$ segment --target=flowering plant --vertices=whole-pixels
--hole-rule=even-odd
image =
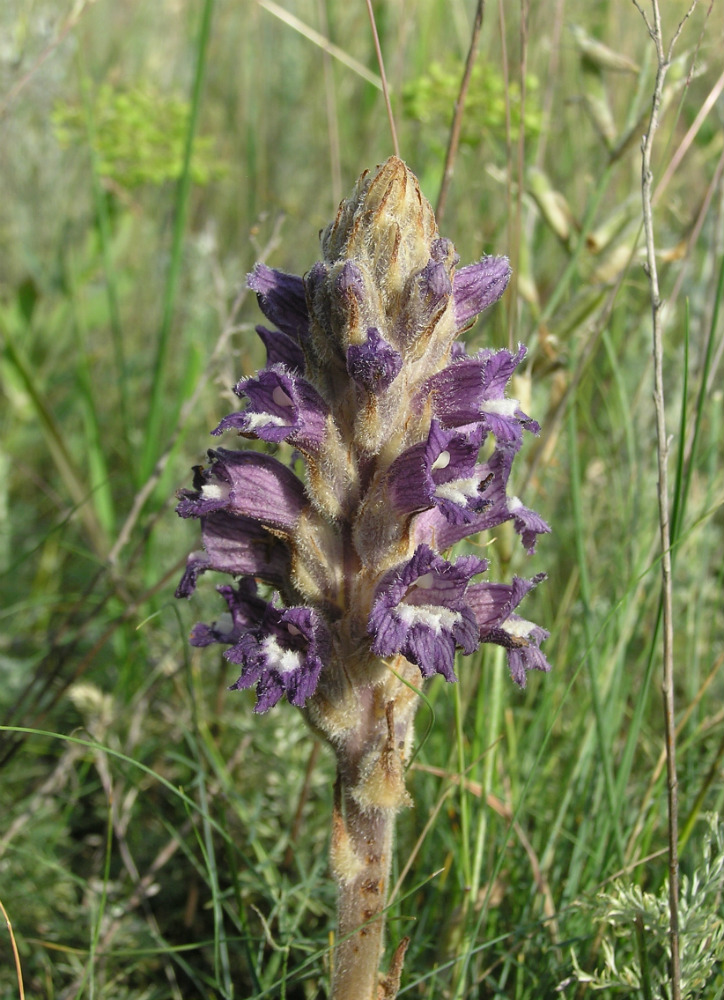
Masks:
[[[218,587],[229,611],[211,625],[197,624],[191,634],[192,645],[226,644],[225,658],[241,667],[234,689],[256,687],[256,712],[266,712],[285,695],[335,750],[338,771],[331,851],[333,871],[339,887],[339,943],[335,951],[332,997],[371,1000],[378,996],[378,973],[395,812],[409,801],[403,777],[412,739],[412,724],[422,680],[438,673],[455,682],[454,652],[472,653],[484,642],[504,646],[512,678],[523,687],[528,669],[550,669],[540,646],[548,632],[515,613],[522,599],[543,577],[495,584],[481,579],[489,561],[465,554],[452,561],[442,554],[464,538],[511,520],[527,552],[549,526],[507,490],[512,463],[526,432],[540,428],[505,391],[526,350],[483,350],[470,356],[456,338],[505,291],[511,269],[505,257],[488,257],[461,269],[452,242],[439,236],[432,209],[422,195],[417,180],[401,160],[393,156],[371,173],[365,172],[321,236],[322,258],[302,279],[258,264],[247,280],[272,328],[256,327],[267,351],[267,367],[234,387],[245,407],[223,419],[213,434],[233,430],[243,437],[292,446],[288,465],[261,450],[209,450],[210,466],[196,468],[193,489],[180,491],[179,515],[200,518],[204,551],[191,554],[176,596],[190,597],[200,574],[212,569],[232,575],[239,582]],[[382,985],[383,996],[395,996],[402,953]],[[303,462],[304,480],[293,469]]]

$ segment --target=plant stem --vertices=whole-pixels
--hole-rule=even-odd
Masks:
[[[339,779],[336,792],[339,802],[335,807],[333,835],[333,853],[343,853],[357,871],[353,878],[338,878],[339,891],[338,902],[339,942],[335,950],[332,994],[333,1000],[377,1000],[380,961],[384,945],[384,912],[388,889],[395,816],[392,809],[361,808],[355,800],[353,790]]]
[[[330,728],[326,729],[338,759],[331,846],[331,868],[338,886],[338,938],[334,953],[331,998],[337,1000],[395,1000],[407,941],[399,943],[386,976],[379,975],[384,943],[384,929],[396,813],[411,801],[405,787],[405,760],[408,753],[413,720],[418,701],[419,670],[397,656],[394,668],[385,673],[376,684],[353,684],[336,706],[337,717],[354,721],[333,736]]]

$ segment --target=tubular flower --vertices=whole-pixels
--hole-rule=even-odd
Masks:
[[[460,557],[455,564],[449,563],[426,546],[420,546],[406,564],[387,573],[378,586],[369,621],[370,631],[374,636],[373,650],[377,655],[388,656],[400,652],[419,667],[424,678],[440,672],[448,681],[454,681],[453,662],[456,646],[468,654],[477,649],[480,637],[475,615],[464,598],[471,577],[487,569],[486,561],[472,557]]]
[[[457,336],[504,293],[511,272],[506,258],[489,256],[461,269],[453,243],[439,236],[431,207],[422,196],[415,176],[394,156],[363,176],[321,236],[322,258],[301,278],[258,264],[247,279],[270,326],[255,328],[267,351],[267,367],[234,387],[244,405],[221,421],[213,434],[234,433],[275,446],[278,457],[255,451],[220,448],[209,452],[210,466],[196,469],[193,488],[179,492],[178,514],[200,519],[203,550],[191,554],[176,596],[190,597],[200,575],[212,569],[238,578],[237,586],[218,587],[229,611],[213,625],[196,625],[190,638],[193,645],[226,644],[226,659],[242,668],[234,688],[257,687],[257,711],[266,711],[284,695],[337,744],[355,725],[354,697],[377,690],[388,675],[380,658],[395,657],[424,678],[439,673],[453,682],[455,650],[470,654],[486,641],[505,647],[512,678],[523,687],[527,671],[550,669],[540,646],[548,633],[514,613],[524,596],[542,577],[495,584],[480,580],[489,562],[467,555],[450,562],[444,554],[456,542],[510,520],[529,553],[548,525],[507,491],[512,463],[526,432],[537,434],[539,427],[507,393],[510,380],[526,352],[485,349],[469,356]]]
[[[327,626],[317,611],[306,607],[279,608],[275,601],[265,604],[263,613],[256,625],[248,628],[224,655],[232,662],[242,665],[241,675],[232,688],[241,689],[256,684],[257,699],[256,712],[265,712],[285,694],[292,705],[303,707],[306,699],[314,693],[320,673],[329,656],[329,640]]]

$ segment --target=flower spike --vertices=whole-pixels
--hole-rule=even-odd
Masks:
[[[255,327],[266,349],[267,365],[256,374],[246,373],[234,387],[242,407],[222,419],[212,434],[246,442],[250,450],[221,447],[209,451],[209,466],[194,469],[193,488],[179,491],[178,515],[200,521],[203,550],[190,554],[176,596],[191,598],[200,578],[208,572],[224,573],[234,581],[216,587],[227,607],[215,622],[195,624],[189,641],[196,647],[222,646],[225,659],[239,670],[231,690],[256,689],[255,713],[267,712],[285,698],[331,746],[338,760],[330,862],[338,887],[339,924],[330,996],[336,1000],[396,993],[403,952],[396,950],[397,971],[380,980],[379,969],[395,814],[411,801],[404,785],[421,685],[435,674],[456,682],[456,658],[491,643],[504,647],[512,680],[522,688],[530,672],[551,669],[541,648],[549,633],[517,613],[521,602],[545,575],[500,582],[487,579],[489,561],[468,553],[450,557],[451,546],[510,521],[527,553],[550,527],[508,489],[513,463],[529,434],[540,430],[509,391],[512,377],[525,358],[526,348],[468,351],[458,336],[504,294],[511,273],[508,258],[489,256],[462,268],[451,240],[440,236],[433,212],[407,165],[395,156],[361,177],[321,236],[321,258],[300,277],[258,263],[247,279],[270,326]]]
[[[504,645],[515,682],[523,684],[527,671],[549,667],[539,646],[548,633],[515,614],[518,603],[540,578],[498,584],[478,579],[489,563],[474,556],[446,557],[451,545],[510,520],[528,552],[549,526],[507,490],[512,464],[528,433],[540,430],[509,391],[510,380],[525,358],[525,348],[468,352],[457,336],[504,294],[511,274],[508,258],[490,255],[462,268],[452,242],[439,234],[434,215],[415,178],[402,161],[393,156],[374,171],[363,174],[321,237],[322,257],[300,277],[258,263],[247,279],[270,326],[256,326],[267,352],[267,366],[236,383],[241,409],[223,418],[212,433],[261,441],[278,454],[221,447],[209,452],[210,466],[196,469],[193,489],[179,492],[178,514],[201,520],[203,551],[191,553],[177,595],[191,597],[200,576],[210,571],[230,574],[238,584],[219,589],[230,610],[214,625],[194,627],[194,644],[226,643],[228,660],[242,667],[234,688],[257,687],[257,711],[265,711],[283,697],[305,710],[336,745],[358,724],[353,707],[362,690],[377,690],[385,675],[382,660],[397,656],[424,678],[437,673],[454,682],[456,651],[469,654],[488,641]]]

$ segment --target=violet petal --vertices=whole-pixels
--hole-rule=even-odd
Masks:
[[[531,555],[535,550],[538,535],[551,532],[549,525],[534,511],[525,507],[517,497],[513,497],[508,500],[508,508],[513,519],[516,532],[521,536],[522,543],[526,551]]]
[[[284,333],[290,336],[299,343],[303,342],[309,331],[309,316],[302,277],[273,269],[262,263],[257,263],[253,271],[247,275],[247,286],[257,293],[259,305],[265,316]]]
[[[455,319],[458,328],[463,327],[478,314],[498,300],[505,291],[512,271],[507,257],[485,256],[480,262],[464,267],[455,273],[453,280],[453,298]]]
[[[288,579],[290,570],[290,554],[284,542],[270,534],[256,521],[250,518],[231,514],[223,510],[217,510],[201,518],[201,529],[204,551],[191,554],[187,561],[186,569],[176,591],[176,597],[190,597],[194,590],[199,575],[210,570],[236,575],[246,575],[257,577],[274,586],[280,587]]]
[[[196,489],[179,491],[180,502],[176,509],[181,517],[200,517],[217,510],[225,510],[230,513],[252,518],[263,524],[289,532],[294,529],[306,504],[304,486],[292,471],[275,458],[259,452],[220,449],[208,451],[212,464],[208,469],[197,471]]]
[[[413,527],[414,538],[419,543],[431,544],[442,552],[464,538],[482,531],[491,529],[517,516],[511,510],[506,491],[514,454],[511,450],[497,448],[485,463],[475,467],[482,483],[486,486],[480,498],[486,502],[485,509],[464,520],[447,518],[439,508],[424,512],[416,517]],[[532,522],[524,525],[530,531],[533,527]]]
[[[347,350],[347,370],[349,375],[370,393],[376,395],[387,389],[402,369],[402,357],[393,347],[382,338],[376,327],[367,328],[366,341],[362,344],[352,344]]]
[[[401,454],[392,464],[388,473],[389,495],[395,509],[401,513],[410,513],[436,506],[446,519],[454,523],[467,523],[477,513],[490,506],[491,502],[485,494],[492,478],[487,466],[475,464],[481,440],[478,433],[466,434],[445,430],[433,419],[427,441],[414,445]]]
[[[263,619],[257,628],[242,635],[237,643],[224,654],[230,662],[240,664],[242,668],[239,679],[232,686],[232,690],[244,689],[256,684],[257,700],[254,711],[258,713],[267,712],[285,693],[289,702],[301,708],[314,692],[322,669],[329,661],[330,639],[327,627],[318,612],[306,607],[280,608],[273,602],[267,604]]]
[[[511,585],[485,583],[473,584],[467,589],[466,600],[473,611],[480,630],[480,642],[495,643],[506,648],[509,667],[513,680],[521,687],[525,686],[527,669],[535,669],[547,671],[550,667],[544,655],[540,650],[540,643],[549,636],[545,630],[515,614],[514,610],[529,591],[546,577],[542,572],[528,581],[515,576]]]
[[[449,275],[449,270],[443,262],[437,262],[431,259],[420,273],[418,280],[420,291],[426,306],[432,313],[441,302],[449,297],[452,292],[453,288]]]
[[[305,379],[286,370],[282,364],[277,364],[269,368],[263,369],[256,376],[240,380],[235,389],[236,394],[249,400],[246,409],[225,417],[212,433],[218,435],[229,429],[235,429],[240,433],[253,435],[260,439],[275,443],[288,441],[302,450],[317,452],[325,439],[328,408],[317,392]]]
[[[202,647],[215,643],[235,644],[249,628],[257,626],[261,621],[265,612],[267,602],[257,597],[255,581],[247,578],[240,581],[236,588],[228,585],[223,585],[216,588],[226,601],[229,610],[210,626],[199,622],[192,629],[190,641],[193,646]]]
[[[305,364],[304,353],[298,342],[285,333],[275,330],[271,330],[261,325],[257,325],[255,329],[265,346],[267,353],[267,367],[280,363],[284,365],[292,371],[304,372]]]
[[[496,352],[484,350],[472,357],[459,358],[431,379],[429,385],[435,414],[444,427],[459,427],[478,422],[485,431],[493,434],[499,444],[517,451],[522,444],[522,428],[537,434],[540,427],[521,410],[518,400],[505,397],[505,389],[516,368],[525,356],[526,349],[521,345],[515,355],[504,349]]]
[[[460,557],[455,564],[449,563],[426,546],[420,546],[408,562],[386,574],[378,586],[367,629],[374,637],[372,651],[378,656],[388,656],[399,653],[418,665],[424,677],[440,672],[449,682],[454,680],[453,660],[456,645],[469,654],[476,649],[479,641],[479,630],[473,613],[464,597],[471,577],[487,569],[487,562],[468,555]]]

